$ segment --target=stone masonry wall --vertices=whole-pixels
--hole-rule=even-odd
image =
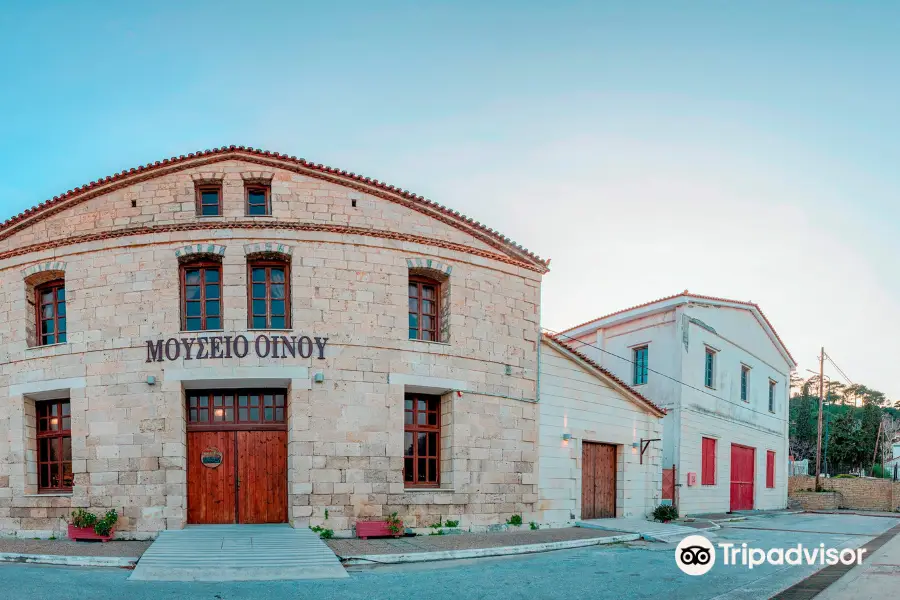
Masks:
[[[0,259],[0,531],[42,536],[63,531],[63,517],[76,507],[120,510],[119,537],[152,537],[161,529],[182,527],[186,520],[185,381],[239,381],[254,372],[278,382],[290,381],[288,469],[290,518],[294,526],[322,523],[337,531],[349,531],[357,519],[399,512],[409,526],[426,526],[439,516],[458,515],[464,527],[503,523],[512,513],[531,514],[536,500],[536,346],[539,336],[540,273],[459,250],[380,237],[277,228],[239,228],[230,223],[244,220],[240,173],[261,167],[229,160],[168,175],[97,198],[18,233],[1,244],[8,247],[141,223],[184,222],[221,223],[217,228],[143,234],[89,242]],[[295,358],[263,360],[255,357],[147,363],[146,340],[178,336],[180,327],[178,256],[186,246],[223,246],[223,305],[225,334],[255,336],[247,329],[246,246],[267,244],[290,246],[293,333],[329,337],[325,360]],[[331,184],[276,169],[273,185],[274,218],[292,221],[330,220],[428,235],[483,250],[487,245],[456,229],[404,207]],[[445,395],[441,489],[406,491],[403,482],[403,395],[410,383],[462,391]],[[52,397],[71,398],[74,489],[70,495],[37,495],[36,451],[28,432],[33,425],[33,402]],[[431,343],[407,339],[407,287],[408,261],[420,257],[450,267],[449,343]],[[26,273],[48,260],[65,274],[68,315],[68,343],[30,348],[28,337],[33,310],[27,297]],[[225,173],[225,216],[200,219],[194,215],[192,172]],[[314,372],[323,372],[324,383],[310,381]]]
[[[836,500],[838,508],[865,510],[892,511],[900,509],[900,482],[895,483],[889,480],[866,478],[821,478],[822,489],[835,492],[837,496]],[[789,478],[789,499],[797,499],[806,502],[813,502],[808,496],[822,495],[809,490],[815,490],[815,478],[811,476],[794,476]]]

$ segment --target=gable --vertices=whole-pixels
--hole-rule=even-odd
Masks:
[[[272,216],[266,218],[272,226],[287,224],[308,229],[374,235],[383,233],[388,237],[444,246],[455,245],[539,272],[547,272],[547,263],[494,231],[449,209],[400,189],[363,177],[280,155],[232,147],[134,169],[69,192],[0,224],[0,256],[12,249],[62,241],[83,234],[177,225],[187,229],[200,224],[247,221],[255,228],[265,220],[245,218],[242,171],[272,173]],[[224,216],[214,219],[196,217],[192,174],[213,173],[224,177]]]
[[[756,317],[751,310],[731,307],[696,304],[687,304],[685,314],[690,317],[701,321],[715,330],[716,334],[724,338],[781,370],[790,370],[792,365],[782,354],[779,348]]]

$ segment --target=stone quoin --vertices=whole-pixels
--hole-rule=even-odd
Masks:
[[[380,181],[277,153],[232,146],[163,160],[97,180],[53,198],[0,224],[0,532],[36,537],[60,536],[73,509],[118,510],[117,538],[146,538],[191,524],[285,522],[299,528],[317,524],[347,535],[358,521],[384,518],[395,511],[408,527],[427,526],[444,517],[476,530],[500,524],[516,513],[527,519],[538,512],[538,360],[541,279],[549,263],[488,227],[432,201]]]

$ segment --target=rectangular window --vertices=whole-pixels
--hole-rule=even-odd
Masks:
[[[709,348],[707,348],[705,352],[705,383],[706,387],[713,388],[715,384],[715,351]]]
[[[221,267],[220,263],[204,262],[186,264],[181,266],[183,307],[182,308],[182,325],[184,331],[222,330],[221,301]]]
[[[71,429],[70,400],[41,401],[36,403],[38,459],[38,492],[46,492],[71,491],[73,483],[72,466]]]
[[[261,185],[249,185],[245,187],[246,201],[246,214],[249,216],[266,216],[271,215],[270,187]]]
[[[772,380],[769,380],[768,395],[768,411],[775,413],[775,400],[776,382]]]
[[[423,278],[410,277],[408,305],[409,317],[409,339],[415,339],[429,341],[437,341],[439,328],[439,310],[440,284],[435,281]]]
[[[65,288],[64,280],[59,279],[44,284],[36,287],[36,302],[38,337],[41,345],[47,345],[66,342],[66,311]]]
[[[290,274],[288,264],[283,262],[253,262],[248,265],[250,282],[248,291],[249,297],[249,327],[253,329],[285,329],[290,328]]]
[[[748,402],[749,394],[749,384],[750,368],[744,365],[741,366],[740,387],[740,399],[743,401]]]
[[[221,185],[198,185],[196,188],[196,196],[197,214],[201,216],[222,216],[222,189]]]
[[[404,410],[404,465],[403,474],[404,482],[407,487],[438,487],[440,480],[440,462],[439,458],[440,446],[440,397],[416,394],[406,394]]]
[[[775,488],[775,451],[767,451],[766,462],[766,488]]]
[[[713,438],[702,437],[702,444],[701,479],[701,485],[716,485],[716,440]]]
[[[633,349],[633,385],[639,385],[646,384],[648,377],[648,345]]]
[[[213,428],[230,425],[276,426],[286,423],[286,391],[281,389],[239,390],[188,391],[187,396],[187,405],[188,427],[192,429]]]

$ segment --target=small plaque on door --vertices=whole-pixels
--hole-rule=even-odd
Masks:
[[[216,448],[210,447],[201,453],[200,458],[201,464],[209,468],[216,468],[223,462],[223,453]]]

